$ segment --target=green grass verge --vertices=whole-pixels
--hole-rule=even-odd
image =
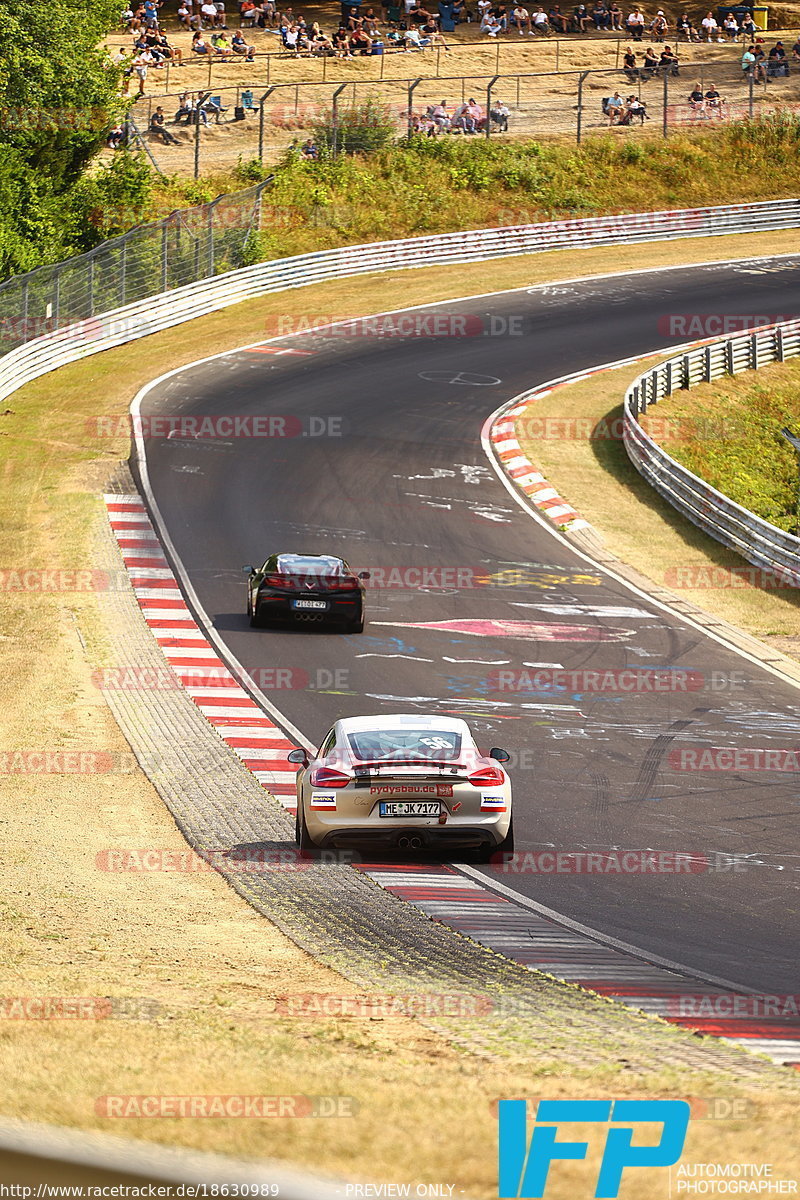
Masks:
[[[750,371],[677,393],[659,403],[653,414],[680,429],[693,426],[707,435],[665,444],[666,452],[727,496],[783,530],[797,534],[798,463],[796,453],[780,433],[786,425],[800,432],[800,359],[766,366],[756,373]],[[642,423],[648,429],[648,417]]]

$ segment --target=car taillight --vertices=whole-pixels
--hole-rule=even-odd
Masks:
[[[314,769],[311,774],[310,779],[312,786],[319,787],[343,787],[352,782],[352,776],[334,768],[321,766]]]
[[[487,764],[479,768],[468,775],[469,782],[478,787],[501,785],[504,781],[504,775],[502,770],[499,766],[492,764]]]
[[[285,588],[291,586],[291,580],[286,577],[279,574],[271,574],[269,575],[265,575],[262,581],[263,584],[269,587],[276,588]]]

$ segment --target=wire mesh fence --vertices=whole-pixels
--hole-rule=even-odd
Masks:
[[[504,74],[477,73],[387,80],[358,79],[347,83],[280,83],[259,91],[239,86],[219,89],[212,98],[218,102],[206,124],[186,123],[178,117],[180,95],[144,96],[135,109],[140,128],[146,129],[155,106],[161,103],[178,144],[165,146],[155,136],[148,146],[163,170],[197,174],[236,166],[239,160],[277,161],[286,149],[311,135],[314,123],[337,106],[339,111],[374,100],[393,121],[397,136],[463,132],[457,123],[431,125],[428,111],[443,103],[451,117],[459,106],[474,98],[484,113],[477,132],[515,137],[565,136],[578,141],[609,129],[613,119],[604,102],[617,91],[624,103],[633,95],[641,106],[621,123],[615,113],[613,124],[657,130],[667,136],[671,129],[717,125],[793,105],[780,80],[758,81],[743,71],[737,58],[680,62],[677,75],[670,69],[612,69]],[[486,119],[492,108],[502,104],[509,110],[507,124]],[[704,100],[711,87],[720,94],[716,104]],[[689,98],[698,88],[704,95],[702,104]]]
[[[247,264],[248,242],[259,225],[263,190],[272,182],[272,177],[248,189],[219,197],[209,203],[176,211],[157,221],[135,227],[122,236],[104,242],[85,254],[17,276],[0,285],[0,354],[4,354],[38,336],[90,319],[96,315]]]

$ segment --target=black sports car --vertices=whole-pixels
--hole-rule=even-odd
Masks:
[[[364,627],[364,603],[365,591],[362,581],[369,578],[369,572],[354,573],[344,560],[332,556],[286,553],[271,555],[259,569],[247,564],[241,569],[248,573],[247,594],[247,612],[252,626],[261,626],[273,621],[334,622],[344,626],[348,633],[361,633]]]

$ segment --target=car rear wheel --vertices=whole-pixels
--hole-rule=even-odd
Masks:
[[[348,622],[345,627],[347,633],[362,633],[364,629],[364,616],[362,612],[360,617],[354,619]]]
[[[514,834],[513,813],[512,815],[507,834],[501,843],[496,846],[485,846],[480,849],[477,854],[477,860],[481,862],[489,862],[499,855],[514,853]]]
[[[315,849],[315,844],[311,839],[305,823],[302,800],[298,798],[298,803],[295,826],[295,833],[296,841],[301,851],[311,852]]]

